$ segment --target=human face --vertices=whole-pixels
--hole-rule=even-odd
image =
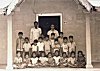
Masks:
[[[17,57],[20,57],[21,56],[20,52],[18,52]]]
[[[25,40],[27,44],[29,41],[28,39]]]
[[[38,27],[38,23],[34,23],[34,27],[37,28]]]
[[[40,38],[39,41],[40,42],[44,41]]]
[[[49,54],[48,56],[49,58],[52,57],[52,54]]]
[[[69,41],[72,42],[73,42],[73,38],[70,38]]]
[[[26,59],[27,58],[30,56],[26,55]]]
[[[63,34],[61,32],[59,36],[62,37],[63,37]]]
[[[54,30],[55,29],[54,25],[51,25],[51,30]]]
[[[22,38],[23,35],[21,34],[17,35],[20,37],[18,38]]]
[[[44,57],[45,55],[43,52],[41,56]]]
[[[50,39],[47,37],[44,39],[47,41]]]
[[[58,56],[59,54],[59,52],[57,50],[55,53],[55,56]]]
[[[53,42],[56,44],[58,44],[58,41]]]
[[[66,43],[69,41],[66,39],[64,39],[63,42]]]
[[[36,56],[36,54],[34,52],[33,55],[34,59]]]
[[[66,56],[65,52],[63,55],[64,59]]]
[[[51,35],[51,38],[54,39],[55,37],[55,35]]]
[[[80,58],[81,56],[82,58],[82,53],[81,52],[78,54]]]
[[[71,56],[73,59],[75,56],[75,54],[73,52]]]

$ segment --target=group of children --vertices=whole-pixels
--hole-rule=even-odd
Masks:
[[[76,52],[76,45],[73,39],[73,36],[69,36],[69,38],[65,37],[63,37],[63,32],[61,32],[59,33],[59,37],[55,38],[55,33],[51,33],[51,37],[50,39],[48,35],[44,37],[45,36],[41,36],[37,39],[39,40],[34,40],[32,44],[31,42],[30,44],[29,39],[28,37],[23,38],[23,32],[19,32],[18,35],[19,37],[16,42],[16,56],[14,60],[14,64],[13,67],[18,69],[23,68],[27,68],[42,67],[68,67],[77,68],[75,67],[81,68],[85,68],[86,62],[85,57],[82,51],[80,51]]]

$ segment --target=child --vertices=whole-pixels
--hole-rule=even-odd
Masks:
[[[45,51],[43,39],[42,37],[39,37],[38,41],[40,42],[37,43],[38,49],[38,53],[40,56],[41,52],[44,52]]]
[[[69,41],[68,45],[69,49],[69,53],[72,53],[70,52],[74,51],[76,55],[76,44],[73,39],[73,36],[69,36]]]
[[[23,36],[23,32],[19,32],[18,35],[19,36],[16,41],[16,53],[20,51],[22,56],[23,48],[24,40]]]
[[[56,50],[55,53],[54,57],[53,57],[55,61],[56,66],[58,66],[59,65],[60,55],[58,50]]]
[[[19,52],[17,52],[17,55],[14,60],[14,65],[12,66],[16,69],[20,69],[23,68],[22,64],[22,60],[21,53]]]
[[[78,51],[77,63],[77,67],[80,68],[85,68],[86,62],[86,60],[82,51]]]
[[[45,50],[46,56],[50,51],[51,53],[51,43],[49,39],[49,38],[48,34],[45,38],[44,44],[45,48]]]
[[[31,48],[31,44],[29,42],[29,38],[27,37],[25,37],[25,43],[23,45],[23,50],[26,56],[27,53],[29,56],[29,49]]]
[[[34,40],[34,42],[32,46],[32,52],[36,52],[37,55],[38,49],[38,45],[37,47],[38,40]]]
[[[52,47],[54,44],[55,37],[55,33],[51,33],[51,39],[50,37],[51,45]]]
[[[68,48],[69,50],[68,46],[67,41],[68,43],[68,39],[69,38],[65,37],[63,39],[62,47],[62,51],[66,53],[67,55],[68,53]]]
[[[42,52],[41,55],[42,56],[38,59],[41,61],[42,65],[42,67],[46,66],[47,64],[47,57],[45,57],[45,52]]]
[[[53,57],[51,52],[48,53],[48,58],[47,62],[49,67],[54,67],[55,65],[55,61]]]
[[[60,32],[59,34],[58,41],[61,46],[63,42],[63,32]]]
[[[56,50],[60,51],[60,44],[58,43],[58,39],[55,39],[54,41],[54,45],[52,46],[52,50],[53,54]]]
[[[76,52],[72,51],[69,58],[68,59],[68,66],[72,68],[75,68],[77,66],[76,63],[75,53]]]
[[[30,67],[36,67],[37,66],[38,58],[36,55],[36,52],[33,52],[32,55],[31,61],[30,59],[31,64],[27,65]]]

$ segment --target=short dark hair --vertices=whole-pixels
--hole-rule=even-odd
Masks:
[[[36,22],[35,20],[34,24],[37,23],[38,24],[37,20]]]
[[[61,34],[63,34],[63,32],[58,33]]]
[[[35,39],[34,42],[35,43],[37,43],[39,41]]]
[[[25,37],[25,41],[26,39],[29,40],[29,38],[27,37]]]
[[[55,33],[51,33],[51,37],[53,34],[55,37]]]
[[[21,35],[19,34],[23,35],[23,32],[19,32],[18,35]]]
[[[69,39],[72,38],[73,40],[73,36],[71,35],[70,34]]]
[[[41,39],[44,40],[42,39],[44,38],[40,37],[37,39]]]
[[[75,56],[75,51],[72,51],[70,54],[71,57],[73,53]]]
[[[58,38],[57,38],[55,39],[54,40],[54,41],[58,41]]]
[[[68,41],[68,38],[67,37],[63,37],[63,40],[67,39]]]

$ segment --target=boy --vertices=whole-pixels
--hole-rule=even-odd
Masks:
[[[45,48],[45,50],[46,56],[50,51],[51,53],[51,40],[50,42],[49,37],[48,34],[45,38],[44,44]]]
[[[68,43],[68,39],[69,38],[65,37],[63,39],[62,47],[62,51],[66,53],[66,54],[70,54],[68,52],[69,47],[68,49],[68,45],[67,41]]]
[[[18,35],[19,36],[16,41],[16,53],[18,52],[22,52],[21,53],[22,56],[23,48],[24,40],[23,36],[23,32],[19,32]]]
[[[22,65],[22,60],[21,53],[19,52],[17,52],[17,55],[14,60],[14,65],[12,66],[16,69],[20,69],[23,68]]]
[[[73,39],[73,36],[69,36],[69,41],[68,45],[69,49],[69,53],[72,53],[70,52],[74,51],[76,55],[76,44]]]
[[[37,43],[38,49],[38,53],[39,55],[43,52],[45,51],[43,39],[42,37],[39,37],[38,41],[40,42]]]
[[[29,42],[29,38],[27,37],[25,37],[25,43],[23,45],[23,50],[26,56],[26,54],[28,54],[30,58],[29,52],[30,48],[31,48],[31,44]]]
[[[59,34],[58,41],[61,46],[63,42],[63,32],[60,32]]]
[[[54,44],[55,37],[55,33],[51,33],[51,39],[50,37],[51,45],[52,47]]]

